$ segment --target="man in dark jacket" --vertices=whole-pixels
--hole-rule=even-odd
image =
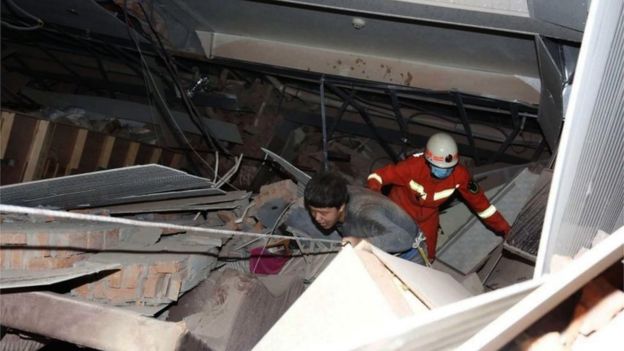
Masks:
[[[361,240],[365,240],[385,251],[420,264],[425,264],[424,256],[427,250],[424,238],[415,222],[396,204],[384,196],[364,188],[348,187],[345,179],[334,173],[322,172],[317,174],[307,183],[304,194],[304,206],[293,208],[287,220],[288,224],[313,236],[338,236],[342,238],[343,242],[355,245]]]

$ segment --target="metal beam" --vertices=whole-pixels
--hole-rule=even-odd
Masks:
[[[342,120],[336,127],[336,131],[347,134],[366,138],[375,139],[375,136],[371,130],[366,124]],[[287,122],[313,126],[320,128],[321,126],[318,115],[294,111],[287,111],[283,113]],[[399,131],[383,128],[376,128],[377,133],[395,145],[400,140],[401,136]],[[522,164],[530,161],[528,159],[505,154],[500,157],[500,161],[513,164]],[[425,145],[428,137],[411,134],[407,136],[418,145]],[[460,154],[465,155],[471,154],[472,148],[463,144],[458,144]],[[490,156],[494,152],[484,149],[478,149],[479,153],[484,156]],[[327,123],[335,123],[335,118],[328,116]]]
[[[468,118],[463,102],[461,94],[457,92],[453,92],[452,95],[454,97],[459,114],[460,119],[464,127],[464,132],[467,137],[472,150],[471,154],[473,158],[476,165],[480,164],[478,153]]]
[[[408,132],[408,127],[402,115],[400,108],[400,104],[398,98],[394,89],[390,88],[387,91],[390,96],[392,105],[399,128],[402,135],[401,141],[402,143],[400,155],[404,154],[408,140],[407,134]]]
[[[494,163],[506,150],[511,144],[521,130],[522,124],[519,119],[518,114],[518,108],[516,104],[512,103],[510,108],[512,121],[513,129],[512,133],[507,137],[496,153],[489,158],[488,163]]]
[[[328,83],[327,87],[335,93],[342,99],[347,102],[357,110],[362,118],[368,126],[379,144],[386,152],[394,162],[397,162],[399,159],[396,153],[388,144],[386,140],[381,136],[377,130],[377,128],[372,121],[365,108],[363,107],[352,98],[339,88],[332,85]]]

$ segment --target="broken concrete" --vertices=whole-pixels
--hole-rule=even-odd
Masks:
[[[242,273],[227,269],[220,273],[216,274],[181,299],[179,304],[171,308],[168,320],[177,321],[183,319],[188,326],[192,334],[207,344],[211,350],[222,351],[250,350],[299,296],[303,291],[303,280],[292,276],[283,276],[260,279],[252,275]]]

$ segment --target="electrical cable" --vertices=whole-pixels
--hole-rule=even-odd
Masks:
[[[90,221],[95,222],[113,223],[118,224],[176,230],[228,236],[241,236],[261,238],[268,238],[291,239],[294,237],[281,235],[270,235],[230,230],[209,228],[192,226],[172,224],[163,222],[153,222],[122,218],[98,215],[78,213],[55,210],[0,204],[0,213],[7,213],[26,214],[50,217]],[[315,242],[323,242],[333,244],[341,244],[339,240],[324,239],[318,238],[298,238],[304,241]]]
[[[325,110],[325,88],[324,84],[325,78],[322,74],[320,82],[320,102],[321,108],[322,130],[322,144],[323,162],[322,164],[324,172],[329,170],[328,159],[327,130]]]
[[[36,30],[42,28],[45,24],[41,19],[29,13],[20,7],[11,0],[4,0],[8,8],[10,9],[18,16],[20,15],[36,22],[36,24],[28,27],[25,27],[12,24],[3,20],[1,22],[2,26],[12,29],[20,31],[31,31]]]
[[[138,51],[142,66],[143,71],[149,79],[150,84],[147,88],[152,87],[151,91],[155,94],[159,101],[162,109],[166,112],[168,119],[173,126],[176,133],[188,146],[191,151],[212,171],[211,165],[198,153],[175,120],[164,98],[159,91],[158,86],[152,74],[148,64],[143,54],[139,44],[133,34],[128,20],[127,7],[127,0],[124,0],[124,10],[125,22],[127,26],[128,33]]]
[[[156,50],[159,55],[164,62],[180,94],[180,96],[186,107],[192,120],[197,127],[208,144],[214,149],[219,149],[228,155],[230,155],[229,150],[223,146],[217,138],[205,127],[201,118],[195,107],[188,96],[184,92],[178,78],[176,67],[164,46],[157,31],[156,30],[143,6],[140,2],[138,7],[140,7],[151,31],[157,42],[160,50]],[[152,39],[152,45],[156,48],[154,44]]]

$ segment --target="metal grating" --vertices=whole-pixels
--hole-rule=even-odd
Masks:
[[[149,164],[88,173],[11,185],[0,187],[0,203],[5,204],[34,207],[40,206],[53,207],[67,209],[82,207],[91,207],[110,203],[117,198],[169,191],[198,188],[209,188],[215,186],[209,180],[180,171],[160,165]]]
[[[486,259],[489,254],[501,243],[502,239],[496,236],[479,220],[475,216],[461,229],[459,234],[455,235],[438,253],[439,260],[464,274],[468,274],[475,271]],[[491,201],[510,223],[514,222],[517,216],[528,199],[540,175],[533,173],[527,168],[520,173],[517,177],[503,188]]]
[[[582,45],[559,149],[559,156],[554,173],[536,267],[536,277],[549,272],[550,259],[555,254],[572,256],[582,247],[588,247],[598,229],[610,233],[624,224],[624,170],[622,166],[624,147],[624,1],[594,1],[592,6]]]
[[[512,229],[505,244],[505,248],[534,262],[536,258],[539,244],[540,237],[544,221],[544,217],[552,178],[552,171],[549,169],[544,169],[540,175],[534,190],[532,196],[522,209],[515,221],[513,222]]]

